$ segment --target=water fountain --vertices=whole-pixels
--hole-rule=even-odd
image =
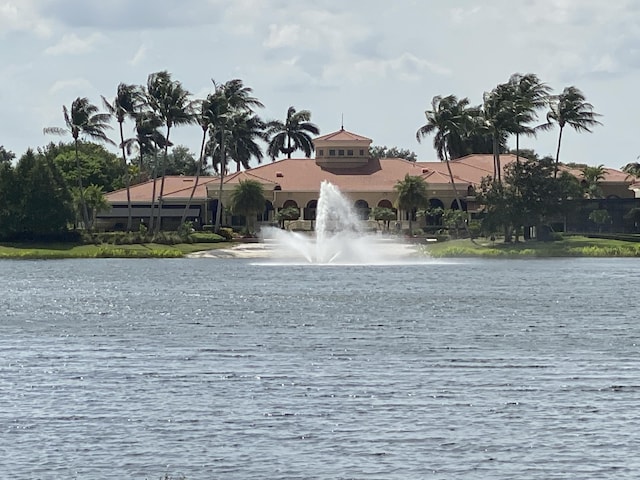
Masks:
[[[262,228],[263,241],[272,249],[274,258],[303,261],[307,263],[324,264],[380,264],[396,262],[400,259],[406,259],[414,252],[411,246],[392,241],[376,233],[370,233],[363,230],[363,222],[351,206],[351,201],[344,196],[336,186],[324,180],[321,185],[316,214],[315,231],[310,234],[283,230],[276,228]]]

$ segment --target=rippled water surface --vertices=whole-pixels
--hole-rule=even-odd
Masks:
[[[630,259],[435,262],[421,265],[361,266],[266,265],[252,260],[175,260],[0,261],[0,478],[23,479],[156,479],[164,475],[194,479],[350,478],[367,479],[509,479],[638,478],[640,474],[640,320],[638,304],[640,260]]]

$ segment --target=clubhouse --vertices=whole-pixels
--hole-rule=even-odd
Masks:
[[[222,180],[222,198],[218,199],[220,184],[220,177],[201,176],[196,183],[196,177],[184,176],[165,176],[164,195],[156,200],[162,204],[162,229],[174,230],[178,227],[189,198],[194,193],[186,217],[197,227],[214,223],[217,208],[221,202],[223,209],[223,225],[236,225],[239,221],[225,207],[229,204],[231,193],[241,180],[252,179],[263,184],[266,200],[265,209],[258,221],[265,224],[275,223],[274,216],[279,209],[294,207],[300,210],[300,219],[294,223],[295,229],[309,229],[313,227],[321,182],[325,180],[335,185],[351,200],[356,211],[366,220],[373,207],[386,207],[396,211],[397,221],[406,226],[410,213],[395,209],[397,197],[394,186],[407,175],[420,176],[427,182],[430,206],[453,210],[458,208],[445,162],[413,162],[398,158],[369,158],[369,149],[372,139],[342,129],[314,139],[315,158],[287,158],[224,176]],[[469,155],[450,162],[461,207],[471,214],[478,212],[481,207],[476,201],[476,193],[484,177],[493,175],[493,155]],[[127,197],[126,188],[106,194],[112,209],[98,215],[96,226],[100,229],[123,229],[127,222]],[[600,184],[604,197],[611,199],[633,199],[635,195],[630,187],[635,179],[620,171],[606,168],[604,179]],[[148,221],[151,211],[153,180],[130,187],[133,227]],[[501,154],[502,169],[516,160],[516,155]],[[582,179],[582,171],[569,169],[563,166],[562,169]],[[159,192],[159,178],[156,182],[156,192]]]

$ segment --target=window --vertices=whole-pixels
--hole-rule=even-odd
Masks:
[[[364,156],[364,150],[362,149],[360,149],[360,156]]]
[[[347,156],[352,156],[354,155],[354,151],[352,150],[347,150]]]
[[[336,154],[336,153],[335,149],[330,149],[329,152],[329,156],[335,156]]]
[[[318,156],[322,157],[324,154],[324,153],[323,149],[319,149],[318,152]]]
[[[338,156],[344,156],[345,152],[343,149],[339,149],[341,150],[338,150]]]

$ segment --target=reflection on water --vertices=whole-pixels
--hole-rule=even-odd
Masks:
[[[260,260],[195,259],[191,260],[118,260],[27,262],[3,262],[0,334],[0,419],[3,471],[8,478],[155,479],[166,473],[191,479],[230,478],[527,478],[635,478],[640,465],[634,452],[640,436],[635,413],[640,395],[638,369],[640,330],[635,309],[638,260],[466,261],[420,265],[352,266],[269,265]]]

